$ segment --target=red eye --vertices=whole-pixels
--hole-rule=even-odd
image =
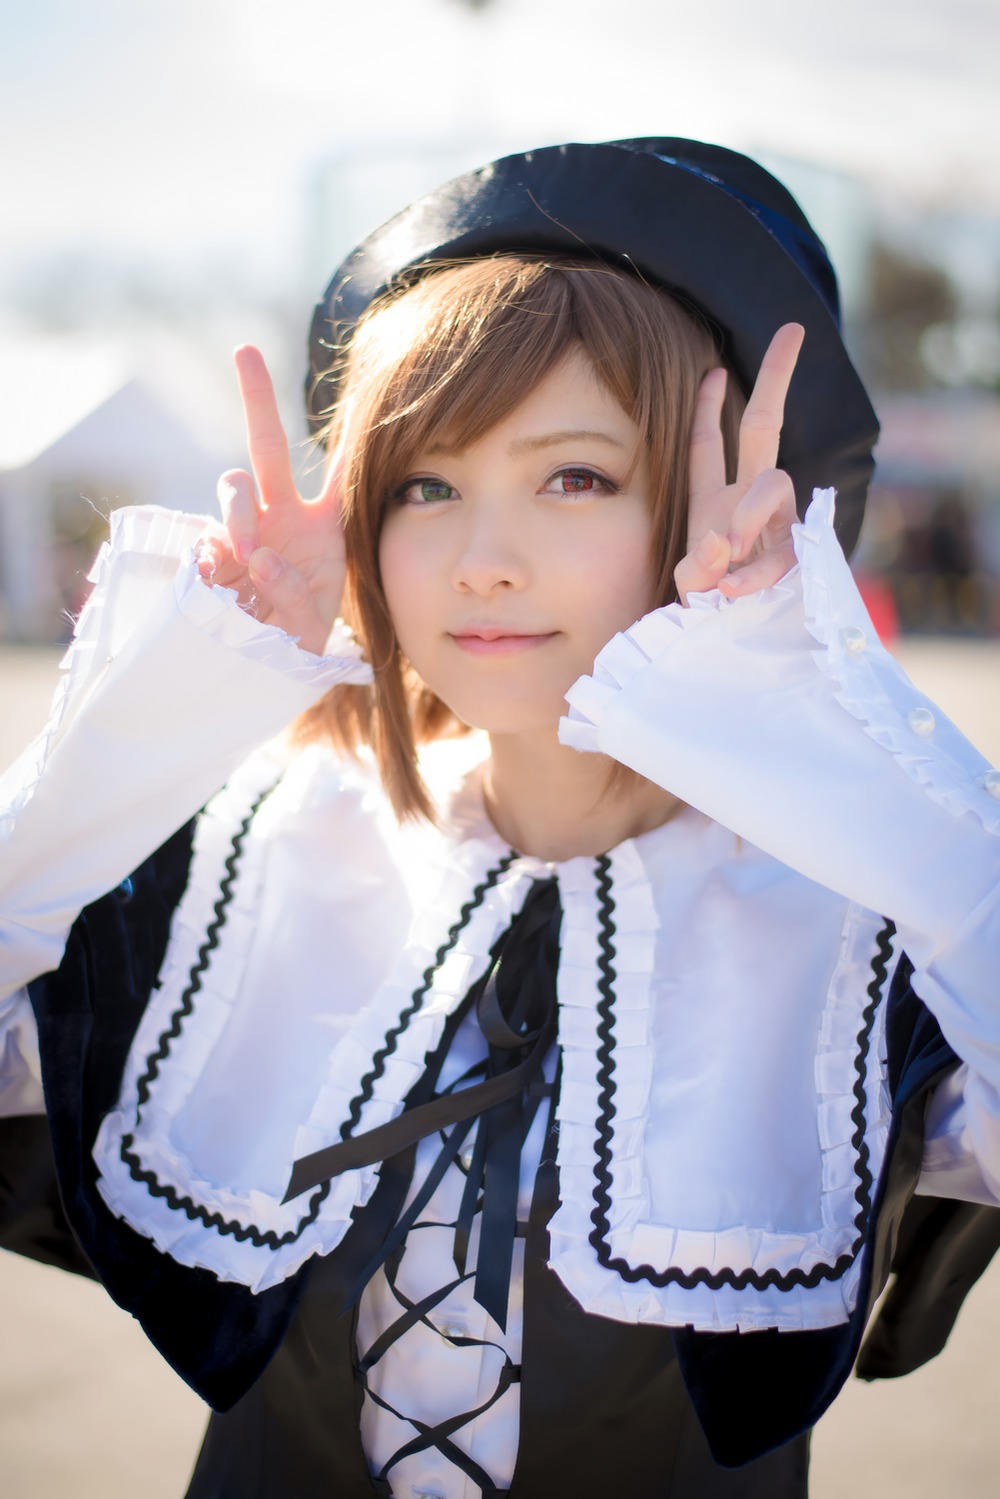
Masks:
[[[560,477],[562,481],[563,492],[574,493],[589,491],[595,487],[595,476],[591,473],[584,471],[566,471]]]

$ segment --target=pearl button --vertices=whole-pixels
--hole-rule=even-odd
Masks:
[[[442,1326],[440,1330],[444,1336],[453,1339],[464,1338],[468,1335],[466,1326],[459,1322],[451,1322]]]
[[[471,1168],[473,1157],[473,1150],[469,1148],[460,1152],[458,1159],[463,1171],[468,1172]]]
[[[907,716],[908,725],[914,733],[920,737],[927,737],[933,733],[936,723],[934,714],[926,708],[919,707],[910,710]]]
[[[983,785],[987,792],[995,799],[1000,800],[1000,771],[994,769],[986,773],[983,778]]]
[[[840,637],[845,649],[850,655],[859,656],[865,652],[867,645],[867,640],[865,634],[859,627],[844,627],[840,632]]]

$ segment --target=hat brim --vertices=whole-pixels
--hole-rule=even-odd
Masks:
[[[630,270],[688,302],[717,329],[725,356],[747,393],[751,389],[774,330],[790,320],[804,324],[806,337],[786,403],[778,464],[792,476],[801,512],[817,487],[834,487],[838,493],[837,528],[843,549],[850,554],[860,531],[878,431],[876,416],[824,299],[790,253],[746,202],[706,173],[637,146],[650,142],[600,145],[564,145],[507,157],[456,179],[409,206],[366,239],[336,272],[312,320],[307,408],[314,431],[319,429],[336,398],[336,375],[329,373],[333,359],[368,306],[405,272],[443,261],[519,252],[589,257]],[[741,157],[756,174],[764,170]]]

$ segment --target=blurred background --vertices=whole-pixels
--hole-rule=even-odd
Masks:
[[[876,621],[907,667],[997,762],[1000,754],[1000,222],[1000,0],[840,0],[836,6],[790,6],[787,0],[614,0],[273,0],[0,0],[0,533],[0,758],[7,760],[42,721],[59,651],[84,596],[86,573],[112,507],[139,500],[211,513],[217,472],[246,459],[230,356],[235,343],[257,341],[268,358],[303,469],[312,463],[300,414],[308,318],[334,266],[368,230],[435,183],[506,152],[562,141],[669,133],[720,142],[759,157],[796,192],[841,273],[848,341],[882,419],[878,477],[856,565]],[[6,1257],[0,1260],[0,1488],[17,1498],[180,1495],[197,1444],[201,1410],[97,1289]],[[975,1499],[997,1493],[1000,1273],[990,1272],[938,1364],[892,1387],[848,1390],[817,1435],[815,1493]]]
[[[714,140],[758,155],[791,185],[826,241],[842,279],[848,340],[881,414],[879,480],[858,562],[881,629],[992,636],[1000,627],[1000,172],[997,168],[1000,8],[996,0],[844,0],[834,8],[719,0],[705,7],[665,0],[381,0],[169,0],[42,0],[25,7],[0,4],[0,205],[0,640],[50,640],[65,635],[108,509],[135,500],[211,510],[216,473],[244,457],[230,369],[230,348],[239,341],[259,341],[274,369],[291,431],[299,439],[305,336],[312,307],[339,259],[371,228],[429,186],[502,153],[563,140],[664,132]]]

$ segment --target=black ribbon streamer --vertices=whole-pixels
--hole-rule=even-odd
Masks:
[[[464,1276],[472,1219],[481,1201],[482,1219],[474,1295],[503,1330],[505,1326],[516,1220],[522,1144],[539,1100],[542,1063],[557,1030],[556,981],[561,913],[555,878],[535,882],[520,912],[492,949],[488,969],[462,1002],[463,1012],[472,1005],[488,1045],[485,1081],[420,1103],[411,1094],[403,1113],[390,1122],[300,1158],[294,1163],[284,1203],[347,1170],[391,1159],[434,1132],[450,1130],[430,1177],[436,1187],[476,1117],[479,1126],[456,1231],[455,1260],[459,1274]],[[422,1208],[426,1194],[422,1191],[406,1215],[393,1226],[380,1252],[366,1268],[366,1282],[410,1227],[414,1208]]]

